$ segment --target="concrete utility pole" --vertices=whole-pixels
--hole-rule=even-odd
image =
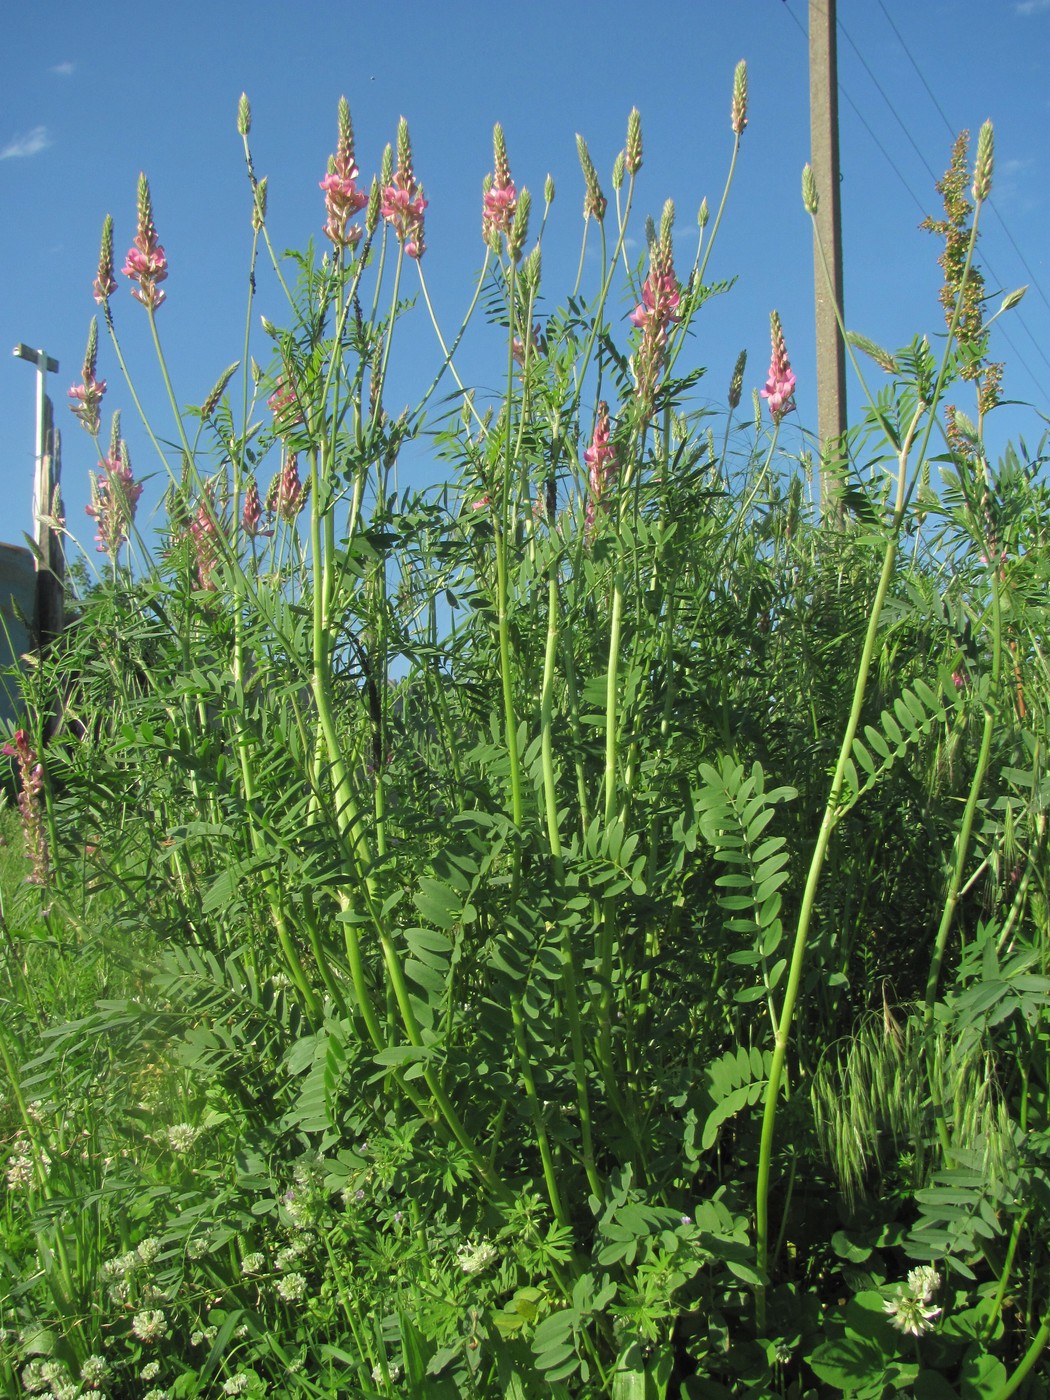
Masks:
[[[818,477],[819,504],[826,510],[833,504],[827,497],[824,465],[835,455],[836,441],[846,430],[845,346],[836,321],[835,302],[843,309],[843,279],[839,181],[838,100],[836,29],[836,0],[809,0],[809,47],[811,142],[811,163],[816,182],[819,203],[815,221],[814,256],[818,430],[822,468]],[[818,235],[834,291],[832,299],[817,243]]]
[[[51,514],[60,510],[59,487],[61,466],[59,435],[54,427],[52,403],[46,392],[46,374],[59,372],[59,362],[44,352],[19,343],[14,349],[13,355],[36,365],[37,371],[35,466],[33,492],[33,528],[37,551],[36,563],[37,575],[35,628],[41,644],[57,635],[63,627],[63,603],[64,553],[61,535],[50,523]]]

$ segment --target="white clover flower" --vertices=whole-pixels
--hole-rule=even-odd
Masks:
[[[324,1164],[322,1158],[314,1158],[304,1157],[297,1160],[293,1167],[293,1178],[296,1184],[301,1187],[311,1186],[316,1187],[320,1185],[324,1174]]]
[[[22,1150],[18,1154],[14,1154],[9,1157],[7,1163],[8,1170],[6,1176],[7,1186],[10,1191],[16,1191],[33,1185],[34,1173],[33,1159],[29,1154],[28,1150]],[[22,1146],[21,1140],[17,1145]]]
[[[188,1242],[186,1248],[187,1257],[191,1260],[197,1260],[207,1255],[211,1249],[211,1243],[208,1234],[192,1237]]]
[[[188,1123],[180,1123],[168,1127],[165,1134],[165,1139],[170,1150],[177,1153],[186,1153],[191,1149],[199,1134],[199,1130]]]
[[[304,1252],[302,1246],[298,1243],[293,1243],[279,1250],[274,1258],[274,1268],[279,1271],[284,1271],[300,1261]]]
[[[300,1273],[290,1272],[276,1282],[275,1287],[278,1295],[283,1301],[292,1303],[301,1301],[305,1297],[307,1290],[306,1278]]]
[[[148,1265],[154,1262],[161,1252],[161,1242],[154,1237],[148,1237],[139,1243],[136,1250],[137,1257],[143,1264]]]
[[[253,1252],[244,1256],[241,1266],[243,1275],[248,1275],[257,1274],[263,1272],[266,1266],[265,1256],[260,1252]]]
[[[914,1297],[925,1303],[929,1303],[942,1282],[940,1275],[934,1267],[929,1265],[923,1265],[911,1270],[907,1276],[907,1286]]]
[[[139,1254],[135,1249],[118,1256],[104,1261],[100,1268],[99,1274],[102,1281],[118,1280],[127,1278],[143,1261]]]
[[[231,1377],[225,1381],[223,1388],[225,1395],[234,1396],[242,1394],[250,1386],[250,1378],[246,1373],[240,1372]]]
[[[159,1360],[154,1360],[145,1364],[140,1373],[140,1378],[146,1381],[155,1380],[160,1374],[161,1368],[161,1364]]]
[[[483,1240],[479,1243],[468,1242],[460,1246],[457,1251],[457,1260],[462,1271],[466,1274],[470,1275],[482,1272],[498,1258],[498,1250],[489,1240]]]
[[[82,1382],[90,1388],[96,1389],[102,1386],[110,1375],[110,1365],[103,1356],[93,1355],[85,1360],[81,1368],[80,1377]]]
[[[941,1308],[928,1307],[921,1299],[898,1288],[897,1298],[885,1300],[883,1305],[892,1326],[902,1333],[919,1337],[932,1330],[933,1320],[941,1314]]]
[[[67,1381],[67,1383],[56,1385],[53,1390],[53,1400],[78,1400],[81,1394],[80,1383],[75,1381]]]
[[[164,1388],[154,1388],[147,1392],[142,1398],[142,1400],[169,1400],[169,1394]]]
[[[146,1343],[151,1343],[166,1336],[168,1331],[165,1315],[162,1310],[144,1310],[135,1314],[132,1320],[131,1327],[133,1333],[138,1339]]]
[[[314,1210],[309,1200],[298,1199],[287,1202],[285,1207],[290,1221],[293,1226],[299,1228],[306,1228],[311,1222]]]
[[[25,1391],[30,1394],[38,1393],[47,1387],[48,1382],[41,1373],[42,1362],[34,1357],[23,1369],[21,1375],[22,1384]]]
[[[390,1382],[396,1384],[400,1378],[402,1370],[401,1366],[395,1363],[387,1363],[387,1373]],[[371,1374],[373,1382],[380,1384],[384,1381],[382,1366],[377,1364],[372,1370]]]

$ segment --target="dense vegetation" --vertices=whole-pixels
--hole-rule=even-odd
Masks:
[[[479,303],[503,336],[506,394],[486,404],[460,385],[451,409],[384,410],[390,341],[410,328],[402,278],[422,264],[424,211],[405,128],[370,194],[361,190],[346,107],[326,184],[328,251],[272,264],[290,285],[286,327],[266,321],[271,363],[235,368],[178,425],[164,537],[133,571],[124,561],[139,491],[116,419],[93,503],[109,574],[26,684],[27,723],[10,744],[21,805],[4,859],[2,1325],[4,1394],[160,1396],[977,1396],[1037,1395],[1050,1323],[1047,1173],[1047,497],[1041,452],[986,457],[983,430],[999,394],[972,254],[992,174],[991,127],[980,133],[970,201],[964,141],[944,182],[947,341],[938,355],[921,339],[893,354],[852,336],[862,382],[879,377],[859,423],[824,459],[788,460],[777,445],[794,382],[777,317],[768,386],[743,412],[741,362],[720,415],[698,407],[687,333],[717,289],[703,280],[716,218],[690,271],[675,267],[670,206],[636,268],[623,255],[642,142],[636,113],[614,175],[615,219],[582,144],[590,232],[602,239],[602,281],[551,310],[527,233],[531,200],[514,186],[497,128]],[[125,268],[155,330],[166,269],[143,180],[138,237]],[[394,489],[397,457],[428,442],[451,484],[417,492]],[[100,400],[92,332],[77,412],[97,439]],[[96,290],[115,347],[112,226],[107,222]],[[266,255],[265,191],[248,158],[257,249]],[[747,116],[743,68],[732,95],[733,162]],[[636,305],[625,345],[618,299]]]

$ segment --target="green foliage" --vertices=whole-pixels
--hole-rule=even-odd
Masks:
[[[891,354],[851,337],[891,378],[821,470],[828,514],[810,506],[812,462],[790,462],[760,421],[716,427],[685,353],[696,316],[722,285],[673,264],[670,209],[623,292],[635,312],[625,338],[613,312],[634,176],[594,288],[548,313],[535,260],[497,229],[477,296],[506,388],[488,401],[459,384],[431,408],[460,340],[444,341],[433,385],[412,410],[392,418],[391,346],[414,314],[411,258],[387,224],[327,252],[272,260],[288,323],[264,322],[268,362],[236,368],[157,446],[171,482],[159,546],[88,592],[75,625],[31,672],[25,738],[42,762],[18,809],[51,843],[51,884],[27,887],[14,809],[0,856],[6,1190],[0,1227],[4,1393],[139,1395],[155,1379],[166,1395],[619,1397],[997,1395],[1038,1366],[1046,1337],[1048,1220],[1047,503],[1041,452],[986,460],[982,426],[941,400],[972,365],[949,339],[940,365],[922,340]],[[449,466],[450,483],[417,493],[397,488],[398,454],[425,446]]]

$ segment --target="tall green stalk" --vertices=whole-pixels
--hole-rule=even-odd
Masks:
[[[765,1093],[756,1187],[756,1251],[758,1271],[765,1276],[769,1252],[768,1199],[777,1102],[784,1073],[789,1039],[802,977],[807,941],[823,864],[833,832],[840,818],[839,803],[854,740],[858,730],[882,612],[894,570],[906,496],[908,460],[915,435],[927,405],[918,402],[899,452],[895,504],[889,528],[883,565],[868,624],[854,686],[852,704],[810,864],[800,908],[786,985],[774,1042],[774,1051]],[[765,1327],[765,1302],[764,1283],[757,1290],[757,1320],[760,1334]]]

